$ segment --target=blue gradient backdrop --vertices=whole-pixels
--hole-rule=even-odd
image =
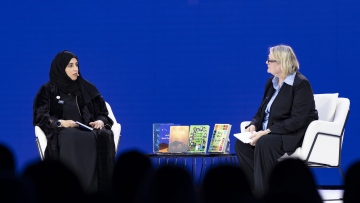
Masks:
[[[50,63],[56,53],[64,49],[70,50],[78,55],[83,76],[95,84],[112,107],[115,115],[122,126],[122,136],[118,154],[128,149],[138,149],[147,153],[152,151],[152,122],[171,122],[183,124],[209,124],[213,128],[214,123],[229,123],[233,125],[231,134],[239,132],[240,121],[251,119],[259,104],[266,79],[270,76],[266,71],[265,61],[268,53],[268,47],[282,43],[287,44],[293,47],[299,59],[301,72],[306,75],[311,82],[315,93],[328,93],[339,92],[340,96],[351,98],[351,111],[345,135],[343,147],[342,165],[345,170],[360,157],[359,144],[360,139],[356,125],[356,119],[360,112],[359,103],[358,77],[360,66],[358,49],[360,44],[360,2],[353,0],[305,0],[301,1],[279,0],[220,0],[137,0],[107,1],[91,0],[35,1],[16,0],[0,2],[0,43],[2,108],[0,120],[1,127],[0,140],[13,150],[19,172],[28,164],[39,159],[32,123],[32,107],[34,97],[41,84],[47,82]],[[314,169],[316,180],[323,185],[334,185],[342,183],[337,169]],[[232,152],[235,137],[231,136]]]

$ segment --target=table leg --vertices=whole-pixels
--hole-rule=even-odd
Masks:
[[[232,158],[234,165],[238,164],[237,163],[237,158],[238,157],[234,156]]]
[[[199,183],[200,185],[202,181],[202,176],[203,170],[205,174],[206,170],[206,160],[205,156],[202,160],[201,168],[200,172]]]
[[[192,160],[192,170],[194,182],[196,179],[196,157],[193,157]]]

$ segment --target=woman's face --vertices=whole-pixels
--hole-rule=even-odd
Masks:
[[[281,76],[282,72],[281,71],[281,65],[280,61],[277,61],[270,53],[268,56],[268,60],[267,58],[266,63],[268,67],[267,72],[273,75],[278,77]]]
[[[72,58],[69,63],[65,69],[66,74],[70,77],[71,80],[75,81],[79,75],[78,74],[78,62],[76,58]]]

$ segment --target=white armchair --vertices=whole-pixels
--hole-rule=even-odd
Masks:
[[[316,109],[318,110],[319,120],[313,121],[307,128],[303,141],[302,146],[296,149],[296,151],[290,156],[286,154],[278,160],[290,157],[296,157],[306,161],[309,167],[338,168],[344,181],[344,176],[340,165],[341,163],[341,154],[345,128],[350,110],[350,102],[348,98],[338,98],[338,93],[334,94],[314,94]],[[245,127],[250,124],[250,121],[245,121],[240,124],[241,133],[245,131]]]
[[[46,137],[44,133],[39,126],[35,126],[35,129],[36,143],[40,156],[42,160],[44,159],[45,151],[47,145],[47,141]],[[118,147],[120,140],[121,125],[118,123],[114,115],[110,106],[107,102],[105,102],[106,104],[107,109],[109,113],[108,117],[109,116],[112,119],[114,123],[111,129],[112,130],[114,135],[115,151],[115,155],[116,155]]]

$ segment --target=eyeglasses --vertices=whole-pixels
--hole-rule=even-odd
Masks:
[[[267,63],[270,63],[279,62],[281,61],[274,60],[270,60],[268,57],[267,59]]]

